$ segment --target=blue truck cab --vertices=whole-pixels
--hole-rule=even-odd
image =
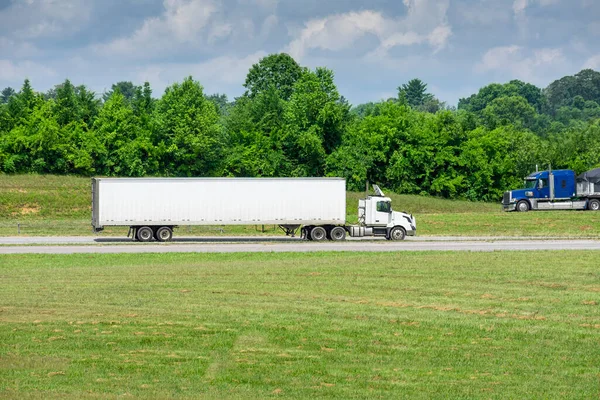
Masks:
[[[505,192],[503,199],[503,209],[506,211],[525,211],[541,209],[571,209],[575,208],[579,209],[581,205],[577,200],[577,184],[575,172],[571,170],[553,170],[551,171],[543,171],[532,173],[525,178],[524,188]],[[581,209],[585,208],[585,200],[583,206]]]

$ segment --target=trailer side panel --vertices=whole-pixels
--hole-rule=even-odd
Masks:
[[[94,193],[96,218],[93,222],[94,226],[189,225],[252,225],[271,224],[280,225],[291,224],[306,225],[345,224],[346,204],[345,179],[335,178],[173,178],[97,178]]]

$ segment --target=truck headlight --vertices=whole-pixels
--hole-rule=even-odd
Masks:
[[[527,197],[533,197],[533,192],[531,191],[526,191],[525,194]]]

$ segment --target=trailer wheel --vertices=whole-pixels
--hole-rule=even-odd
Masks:
[[[345,240],[346,236],[346,232],[345,228],[338,226],[333,228],[332,228],[329,235],[332,241],[341,241]]]
[[[389,235],[389,237],[388,235],[389,240],[398,241],[404,240],[406,236],[406,231],[401,227],[395,227],[390,230]]]
[[[589,201],[588,205],[588,209],[593,211],[597,211],[600,210],[600,200],[596,199],[593,199]]]
[[[517,211],[522,212],[526,212],[530,210],[530,206],[528,202],[524,200],[522,200],[518,202],[516,207]]]
[[[321,241],[325,239],[327,235],[325,228],[321,227],[322,226],[313,227],[310,233],[310,238],[314,241]]]
[[[145,226],[137,229],[137,233],[136,236],[139,242],[150,242],[153,238],[153,230],[149,227]]]
[[[173,234],[173,232],[171,228],[167,227],[160,227],[156,232],[155,238],[160,242],[166,242],[171,241]]]

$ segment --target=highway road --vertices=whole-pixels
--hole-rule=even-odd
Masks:
[[[411,251],[474,251],[478,252],[507,251],[579,250],[600,250],[600,240],[572,240],[529,238],[509,238],[505,237],[487,238],[477,238],[419,237],[400,242],[391,242],[384,240],[360,240],[352,239],[345,242],[307,242],[296,238],[274,237],[223,237],[179,238],[170,243],[134,243],[125,238],[95,237],[0,237],[0,254],[55,254],[100,253],[108,254],[121,253],[222,253],[245,252],[304,252],[337,251],[386,252]]]

